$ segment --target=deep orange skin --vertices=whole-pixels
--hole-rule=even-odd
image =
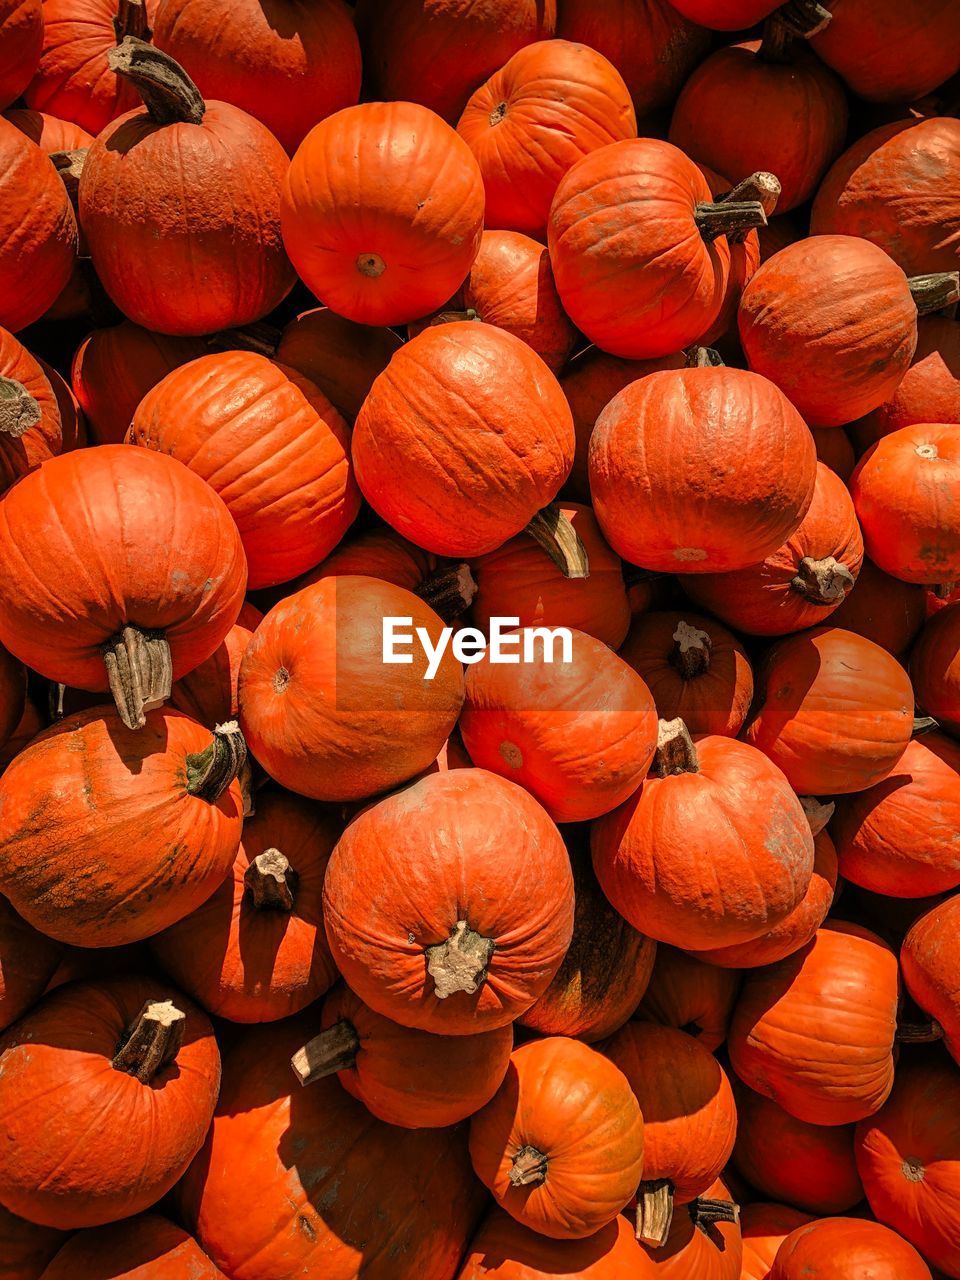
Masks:
[[[26,1012],[42,994],[59,965],[63,954],[62,946],[38,932],[21,919],[4,899],[0,899],[0,1030],[7,1028]]]
[[[318,386],[352,426],[375,378],[384,370],[395,352],[403,345],[402,339],[389,328],[374,328],[347,320],[328,308],[320,307],[300,314],[285,327],[276,352],[276,359],[281,363],[292,367]]]
[[[376,1011],[404,1025],[442,1034],[469,1034],[513,1021],[548,988],[571,941],[574,913],[573,881],[567,853],[556,827],[535,800],[515,784],[480,769],[457,769],[430,775],[365,809],[349,826],[332,854],[324,886],[324,914],[329,945],[347,984]],[[474,993],[459,991],[440,1000],[426,967],[425,950],[448,939],[461,919],[475,932],[496,942],[485,980]]]
[[[65,718],[41,734],[8,767],[0,780],[0,880],[5,895],[25,919],[51,937],[80,946],[109,947],[143,939],[193,911],[213,892],[236,855],[242,820],[242,801],[237,781],[213,804],[187,791],[189,759],[210,747],[212,734],[179,712],[166,709],[148,712],[144,728],[129,731],[110,708],[98,707]]]
[[[11,108],[3,113],[5,118],[38,145],[43,152],[49,155],[59,151],[80,149],[89,146],[94,136],[76,124],[45,113],[24,108]],[[19,3],[19,8],[23,11],[30,9],[30,4]]]
[[[562,177],[583,156],[608,144],[637,136],[637,122],[630,94],[619,71],[596,49],[564,40],[548,40],[529,45],[518,52],[472,95],[456,128],[476,156],[485,183],[485,226],[523,232],[544,240],[551,203]]]
[[[851,1123],[877,1111],[889,1095],[893,1080],[893,1049],[899,996],[896,956],[877,936],[856,925],[835,921],[824,926],[804,949],[777,963],[748,973],[731,1025],[728,1045],[733,1068],[746,1085],[771,1098],[796,1118],[812,1124],[838,1125]]]
[[[80,1275],[86,1280],[222,1280],[222,1274],[206,1256],[192,1237],[168,1220],[151,1213],[74,1236],[66,1243],[43,1273],[42,1280],[75,1280]]]
[[[100,647],[129,624],[164,633],[170,645],[175,680],[195,667],[218,647],[239,613],[246,583],[246,563],[238,532],[219,496],[178,461],[125,444],[71,452],[46,462],[8,494],[0,509],[0,642],[46,678],[97,693],[109,687]]]
[[[932,616],[924,626],[911,654],[910,670],[918,702],[928,714],[933,715],[947,731],[955,734],[960,732],[960,608],[951,605]]]
[[[258,609],[245,602],[241,608],[237,621],[211,656],[172,686],[171,702],[178,709],[212,731],[218,725],[237,718],[239,711],[239,671],[243,656],[262,617]]]
[[[960,895],[955,895],[936,905],[915,922],[904,940],[900,958],[903,979],[909,993],[920,1007],[942,1026],[944,1033],[944,1044],[955,1060],[960,1064],[960,1000],[956,980],[957,966],[960,961],[960,927]]]
[[[960,323],[950,315],[932,314],[918,319],[918,341],[912,364],[889,400],[851,425],[851,433],[860,453],[884,436],[902,428],[920,423],[955,423],[960,421]]]
[[[0,1280],[39,1280],[47,1264],[51,1260],[66,1237],[64,1233],[52,1228],[37,1225],[15,1215],[0,1206]]]
[[[18,98],[26,87],[35,71],[42,49],[44,23],[41,0],[1,0],[0,10],[0,104],[7,106]]]
[[[361,576],[374,578],[415,593],[432,571],[438,567],[437,558],[406,540],[390,528],[381,526],[365,531],[343,543],[320,564],[303,576],[298,585],[307,586],[331,577]]]
[[[931,1280],[931,1272],[914,1248],[893,1231],[879,1223],[855,1218],[826,1218],[794,1230],[781,1245],[770,1274],[770,1280],[805,1280],[812,1275],[818,1280],[847,1280],[851,1277],[868,1277],[872,1280]]]
[[[680,0],[673,6],[692,21],[712,30],[727,31],[736,31],[748,29],[768,16],[777,6],[774,0]]]
[[[638,1101],[623,1072],[607,1058],[583,1043],[562,1036],[531,1041],[513,1052],[505,1080],[490,1103],[474,1116],[470,1125],[470,1156],[475,1172],[500,1206],[519,1222],[553,1239],[576,1240],[589,1236],[610,1222],[632,1199],[644,1168],[645,1128]],[[546,1178],[539,1183],[515,1188],[509,1178],[516,1156],[529,1145],[547,1157]]]
[[[38,1223],[63,1229],[97,1226],[146,1210],[173,1187],[201,1146],[213,1114],[220,1081],[220,1058],[212,1029],[204,1014],[169,985],[150,979],[127,977],[67,985],[50,994],[0,1040],[5,1066],[0,1082],[0,1129],[5,1147],[19,1151],[17,1161],[5,1162],[0,1175],[0,1193],[6,1206]],[[183,1044],[174,1063],[162,1069],[146,1084],[110,1065],[124,1034],[149,1000],[172,1000],[187,1017]],[[77,1146],[77,1132],[84,1132],[84,1142]]]
[[[493,1208],[475,1236],[457,1280],[652,1280],[658,1273],[636,1242],[633,1231],[626,1218],[620,1215],[595,1234],[581,1241],[555,1241],[525,1227],[499,1208]]]
[[[0,376],[19,383],[35,401],[40,411],[40,421],[19,437],[0,433],[0,492],[4,492],[20,477],[61,452],[64,443],[62,417],[55,391],[40,362],[9,332],[0,328]]]
[[[724,1042],[740,984],[740,973],[707,963],[695,956],[661,944],[658,948],[652,976],[644,996],[635,1013],[637,1020],[676,1028],[695,1038],[702,1047],[712,1053]]]
[[[695,1226],[689,1211],[681,1208],[674,1216],[666,1242],[659,1248],[641,1245],[641,1249],[656,1265],[657,1280],[728,1280],[741,1280],[742,1246],[740,1228],[737,1223],[721,1222],[711,1226],[705,1231]],[[705,1192],[709,1199],[732,1201],[733,1197],[726,1184],[718,1179]]]
[[[332,1280],[436,1280],[449,1280],[484,1209],[484,1196],[470,1172],[463,1129],[408,1131],[378,1122],[330,1076],[302,1090],[290,1068],[290,1056],[316,1032],[315,1020],[305,1017],[246,1032],[226,1061],[220,1100],[207,1142],[177,1192],[184,1219],[223,1275],[251,1280],[291,1280],[311,1273]]]
[[[925,615],[924,590],[920,585],[904,583],[886,574],[865,556],[856,584],[831,619],[832,625],[859,634],[898,657],[906,653],[923,625]]]
[[[741,1280],[769,1280],[769,1273],[778,1250],[785,1237],[798,1227],[805,1225],[811,1220],[810,1216],[786,1205],[758,1202],[742,1205],[740,1221],[743,1250]]]
[[[825,464],[847,484],[856,465],[856,457],[851,440],[845,430],[833,428],[811,428],[816,448],[818,460]]]
[[[295,276],[284,251],[280,227],[280,190],[289,164],[285,151],[265,126],[233,105],[209,101],[202,123],[156,124],[145,109],[131,111],[104,129],[88,150],[79,188],[80,220],[98,276],[109,295],[128,319],[158,333],[193,336],[252,323],[276,307],[292,288]],[[248,180],[252,168],[257,171],[257,183]],[[217,172],[217,183],[210,183],[210,172]]]

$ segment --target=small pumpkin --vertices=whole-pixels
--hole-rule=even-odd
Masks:
[[[895,657],[906,654],[924,623],[924,590],[920,585],[904,583],[878,569],[869,558],[865,557],[855,584],[831,619],[834,626],[857,634],[885,649]]]
[[[787,1205],[757,1202],[742,1206],[740,1222],[743,1254],[741,1280],[769,1280],[769,1273],[779,1248],[786,1236],[798,1227],[808,1224],[812,1217]]]
[[[960,737],[960,610],[952,604],[935,614],[926,622],[911,653],[910,670],[918,701],[925,711],[934,717],[946,731]]]
[[[834,428],[812,428],[811,433],[814,439],[818,460],[828,467],[847,485],[856,466],[856,457],[850,437],[845,430]]]
[[[59,404],[51,381],[40,362],[12,334],[0,328],[0,492],[5,491],[20,477],[63,450],[63,420]]]
[[[5,899],[0,899],[0,1030],[6,1029],[26,1012],[42,995],[61,962],[64,947],[35,930],[18,915]],[[0,1280],[7,1280],[1,1269]],[[0,1225],[0,1241],[2,1241],[2,1225]]]
[[[904,940],[900,955],[901,970],[907,990],[918,1006],[934,1020],[933,1033],[940,1031],[947,1050],[960,1065],[960,993],[957,988],[956,976],[960,953],[960,895],[954,895],[933,906],[912,925]]]
[[[655,1266],[657,1280],[688,1280],[691,1276],[699,1280],[741,1280],[742,1244],[739,1223],[739,1205],[735,1203],[726,1183],[718,1178],[704,1195],[679,1208],[673,1217],[668,1234],[662,1245],[641,1244],[641,1248]]]
[[[931,1272],[915,1249],[896,1233],[878,1222],[853,1218],[834,1217],[822,1219],[796,1229],[782,1242],[770,1273],[770,1280],[805,1280],[814,1266],[820,1280],[846,1280],[850,1276],[867,1275],[873,1280],[931,1280]]]
[[[740,975],[732,968],[720,968],[693,955],[661,944],[658,948],[652,975],[643,998],[634,1015],[638,1020],[676,1028],[695,1038],[709,1052],[714,1052],[724,1042],[740,984]]]
[[[155,1214],[144,1214],[134,1218],[73,1236],[58,1252],[42,1275],[41,1280],[72,1280],[80,1274],[86,1280],[187,1280],[222,1280],[222,1274],[205,1255],[192,1237],[168,1220]]]
[[[65,1234],[55,1229],[38,1225],[17,1216],[0,1206],[0,1280],[39,1280],[47,1264],[56,1253],[65,1238]]]
[[[93,140],[93,135],[74,123],[45,113],[24,108],[12,108],[3,113],[5,118],[39,146],[45,154],[53,156],[60,152],[80,150],[88,147]],[[21,11],[30,9],[30,5],[21,5]]]
[[[619,1216],[591,1236],[579,1241],[556,1241],[524,1226],[495,1206],[490,1212],[473,1240],[457,1280],[569,1280],[650,1280],[654,1275],[653,1267],[635,1241],[632,1230],[624,1217]]]
[[[284,329],[275,350],[275,357],[282,364],[293,368],[318,386],[348,422],[352,425],[375,379],[386,367],[394,353],[404,344],[402,338],[389,328],[359,325],[324,306],[298,314]]]
[[[245,601],[236,622],[211,656],[171,686],[171,704],[212,731],[218,724],[237,719],[239,712],[238,682],[241,660],[263,615],[253,606]]]
[[[7,106],[18,98],[30,82],[38,64],[43,44],[44,18],[40,0],[4,0],[0,7],[0,48],[2,52],[0,59],[0,106]]]

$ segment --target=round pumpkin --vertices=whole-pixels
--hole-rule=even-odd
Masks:
[[[52,155],[58,152],[79,150],[88,147],[93,140],[93,135],[74,123],[45,113],[24,108],[9,109],[3,113],[5,118],[38,145],[45,154]],[[29,10],[30,5],[20,5],[21,10]]]
[[[822,1219],[796,1229],[782,1243],[770,1273],[770,1280],[805,1280],[812,1272],[821,1280],[931,1280],[930,1270],[914,1248],[893,1231],[877,1222],[852,1218],[835,1217]]]
[[[678,0],[673,7],[693,21],[712,30],[725,31],[736,31],[749,28],[764,20],[778,7],[776,0]]]
[[[954,735],[960,735],[960,608],[951,605],[933,615],[925,624],[911,654],[910,670],[918,702],[925,712],[935,717],[941,726]]]
[[[366,798],[400,784],[430,765],[457,721],[463,698],[463,670],[447,646],[433,679],[425,679],[429,663],[421,647],[399,655],[413,658],[411,665],[383,663],[385,618],[411,618],[411,628],[422,628],[436,647],[443,626],[437,614],[411,592],[366,576],[327,577],[278,603],[263,620],[243,656],[239,682],[240,721],[252,754],[280,785],[315,799],[343,801]]]
[[[20,477],[61,452],[63,447],[63,419],[53,385],[40,362],[9,332],[0,328],[0,493],[4,492]]]
[[[64,947],[35,930],[18,915],[5,899],[0,899],[0,1030],[6,1029],[26,1012],[42,995],[61,962]],[[1,1269],[0,1280],[7,1280]],[[0,1224],[0,1241],[2,1241],[2,1224]]]
[[[960,961],[960,895],[954,895],[935,905],[913,924],[904,940],[900,955],[901,970],[907,990],[918,1006],[934,1020],[942,1031],[944,1044],[956,1062],[960,1063],[960,994],[956,981],[957,966]]]
[[[589,477],[595,512],[608,543],[625,559],[648,569],[680,574],[726,572],[751,566],[773,552],[796,531],[811,504],[816,482],[816,455],[812,437],[798,413],[770,381],[749,372],[720,367],[657,372],[625,388],[601,413],[590,442]]]
[[[255,607],[245,602],[242,606],[236,622],[211,656],[171,686],[171,702],[175,707],[211,730],[224,722],[237,719],[239,712],[238,682],[241,660],[263,615]]]
[[[634,1195],[644,1167],[645,1131],[639,1104],[623,1072],[607,1058],[581,1042],[561,1036],[531,1041],[513,1052],[505,1079],[492,1099],[470,1122],[470,1154],[474,1171],[502,1209],[519,1222],[553,1239],[575,1240],[590,1236],[615,1218]]]
[[[63,1232],[29,1222],[0,1207],[0,1280],[39,1280],[47,1264],[57,1252],[65,1237]]]
[[[838,795],[862,791],[887,777],[895,768],[913,734],[914,695],[907,673],[884,649],[859,635],[836,628],[824,627],[783,639],[771,647],[757,673],[758,704],[745,733],[746,741],[763,751],[783,772],[796,793],[806,795]]]
[[[742,1271],[739,1280],[769,1280],[769,1273],[779,1248],[786,1236],[798,1227],[805,1225],[811,1220],[810,1216],[786,1205],[757,1202],[744,1205],[741,1210],[740,1224],[742,1239]]]
[[[818,460],[828,467],[847,485],[856,466],[856,457],[851,439],[845,430],[834,428],[811,428],[816,448]]]
[[[923,625],[925,613],[923,586],[904,583],[886,574],[865,557],[855,584],[831,619],[834,626],[853,632],[880,646],[896,657],[906,653]]]
[[[609,1280],[651,1280],[655,1273],[652,1266],[635,1241],[633,1232],[625,1218],[620,1215],[593,1235],[578,1241],[556,1241],[524,1226],[495,1206],[485,1220],[473,1240],[457,1280]]]
[[[222,1280],[222,1274],[204,1254],[194,1239],[173,1223],[155,1214],[144,1214],[129,1220],[75,1235],[61,1248],[42,1275],[41,1280],[74,1280],[79,1275],[86,1280]]]
[[[712,1053],[724,1042],[740,984],[740,975],[730,968],[720,968],[672,947],[659,945],[650,981],[635,1014],[637,1020],[675,1028],[695,1038],[703,1048]]]
[[[741,1280],[742,1245],[739,1223],[739,1206],[735,1203],[726,1184],[718,1179],[708,1190],[706,1195],[680,1207],[674,1215],[667,1235],[662,1245],[642,1244],[641,1248],[656,1268],[654,1274],[662,1280]]]
[[[375,379],[386,367],[394,353],[403,345],[402,339],[391,329],[355,324],[325,306],[301,313],[285,327],[276,348],[276,359],[282,364],[293,368],[319,387],[348,422],[352,425]]]
[[[0,106],[7,106],[18,98],[27,86],[37,67],[43,44],[44,18],[40,0],[3,0],[0,10]]]
[[[877,1112],[889,1095],[893,1081],[893,1049],[898,1007],[898,974],[895,954],[874,934],[854,924],[833,920],[820,929],[808,946],[781,961],[747,973],[731,1025],[728,1043],[731,1065],[746,1085],[776,1102],[793,1117],[814,1125],[845,1125]]]
[[[617,68],[593,48],[562,39],[533,43],[520,50],[472,95],[456,128],[477,159],[485,188],[485,225],[544,237],[552,200],[562,178],[581,157],[610,143],[637,136],[637,123],[631,96]]]
[[[521,530],[555,497],[573,462],[574,436],[570,411],[558,383],[541,359],[522,340],[491,325],[459,321],[428,328],[402,348],[375,382],[357,419],[353,440],[353,459],[358,483],[369,503],[396,530],[427,550],[446,556],[477,556],[493,550]],[[406,477],[403,487],[396,484],[398,474]],[[504,385],[512,389],[508,398],[501,393]]]

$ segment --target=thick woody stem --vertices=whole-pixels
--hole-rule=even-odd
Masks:
[[[41,410],[39,404],[20,382],[4,377],[0,377],[0,433],[12,438],[19,438],[41,421]]]
[[[808,821],[812,835],[815,837],[821,833],[832,818],[836,807],[834,802],[823,803],[815,796],[800,797],[800,802]]]
[[[108,65],[111,70],[134,85],[154,122],[162,125],[178,123],[201,124],[205,113],[205,104],[195,84],[186,72],[173,58],[143,40],[128,36],[106,54]]]
[[[146,0],[118,0],[118,9],[113,21],[115,37],[118,44],[128,37],[133,37],[148,42],[152,36],[146,8]]]
[[[808,39],[824,30],[832,20],[832,14],[828,7],[816,0],[786,0],[775,13],[774,17],[797,37],[803,39]]]
[[[146,1003],[134,1024],[129,1028],[123,1041],[112,1061],[113,1068],[134,1077],[142,1083],[148,1083],[164,1068],[174,1061],[183,1042],[187,1016],[170,1001]]]
[[[896,1039],[899,1043],[918,1044],[923,1044],[939,1042],[944,1038],[944,1032],[940,1023],[934,1019],[926,1023],[912,1023],[903,1021],[898,1024],[896,1035]]]
[[[908,280],[909,287],[920,316],[939,311],[960,301],[960,272],[939,272],[913,277]]]
[[[51,161],[61,177],[75,212],[77,208],[79,184],[88,151],[87,147],[73,150],[53,152],[50,156]]]
[[[839,605],[855,584],[855,578],[848,568],[831,556],[817,560],[805,556],[799,563],[797,573],[791,583],[791,588],[812,603],[827,605]]]
[[[170,696],[172,685],[172,660],[169,645],[162,632],[145,631],[130,623],[101,648],[110,688],[118,714],[128,728],[135,730],[143,727],[146,721],[145,713],[163,704]]]
[[[711,657],[712,643],[709,634],[681,620],[673,636],[675,644],[672,656],[673,663],[686,681],[703,674],[709,669]]]
[[[589,561],[586,549],[574,527],[556,503],[551,503],[535,515],[524,530],[546,552],[561,571],[564,577],[570,579],[586,579],[589,575]]]
[[[699,203],[696,207],[694,219],[702,238],[708,243],[721,236],[741,237],[754,228],[767,225],[767,218],[762,203],[756,200],[739,201],[725,200]]]
[[[939,723],[935,718],[928,716],[915,716],[913,720],[912,732],[912,736],[916,737],[925,733],[939,729]]]
[[[658,742],[650,769],[650,774],[659,778],[686,773],[699,773],[699,765],[695,745],[683,719],[677,718],[669,721],[660,719],[658,729]]]
[[[636,1238],[643,1243],[654,1248],[662,1247],[669,1235],[674,1209],[673,1185],[666,1179],[641,1182],[637,1194],[636,1217]]]
[[[211,744],[204,751],[188,755],[186,759],[188,785],[187,789],[190,794],[212,804],[217,802],[238,775],[247,757],[246,744],[237,722],[232,721],[216,726]]]
[[[686,368],[700,368],[723,367],[724,363],[722,356],[713,348],[702,346],[692,346],[684,351]]]
[[[720,1222],[735,1224],[740,1221],[740,1212],[739,1205],[733,1202],[699,1197],[689,1205],[689,1212],[695,1226],[704,1231],[711,1225]]]
[[[432,316],[427,327],[434,327],[442,324],[458,322],[482,322],[482,318],[473,307],[461,310],[450,309],[441,311]]]
[[[220,352],[239,350],[247,351],[262,355],[270,360],[275,357],[283,331],[273,326],[260,321],[240,328],[224,330],[214,334],[206,339],[206,344],[211,351]]]
[[[297,874],[291,867],[286,857],[277,849],[271,847],[253,859],[244,875],[244,883],[252,898],[254,907],[260,910],[293,911],[298,878]]]
[[[513,1157],[512,1167],[509,1174],[510,1183],[514,1188],[542,1184],[546,1179],[548,1167],[547,1156],[537,1148],[529,1145],[521,1148]]]
[[[476,595],[478,588],[469,565],[465,561],[439,567],[422,581],[415,594],[427,603],[439,616],[443,622],[449,625],[468,609]]]
[[[322,1032],[298,1050],[291,1059],[291,1066],[300,1084],[306,1086],[320,1079],[353,1067],[360,1048],[360,1040],[354,1027],[347,1019],[342,1019]]]
[[[475,993],[486,978],[487,967],[495,948],[495,942],[471,930],[465,921],[459,921],[446,941],[426,948],[427,969],[435,984],[435,993],[438,999],[444,999],[458,992]]]
[[[775,175],[766,171],[756,171],[745,178],[729,191],[715,198],[720,203],[735,203],[755,201],[760,203],[767,218],[773,215],[782,191],[781,183]],[[728,232],[728,240],[732,243],[743,242],[748,232]]]

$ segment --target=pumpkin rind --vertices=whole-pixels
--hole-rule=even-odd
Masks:
[[[888,1228],[877,1222],[850,1218],[825,1218],[794,1230],[781,1245],[770,1274],[770,1280],[804,1280],[815,1265],[822,1280],[843,1280],[852,1275],[872,1275],[872,1280],[931,1280],[930,1270],[913,1247]]]
[[[156,1214],[145,1214],[135,1218],[74,1236],[60,1250],[43,1273],[41,1280],[72,1280],[80,1274],[87,1280],[222,1280],[222,1274],[203,1253],[196,1241],[179,1227]]]
[[[707,1190],[704,1200],[711,1209],[715,1206],[727,1212],[715,1222],[709,1215],[701,1221],[698,1201],[694,1201],[675,1212],[667,1237],[662,1246],[640,1245],[643,1251],[656,1268],[655,1275],[661,1280],[740,1280],[742,1255],[741,1231],[737,1221],[738,1209],[726,1184],[718,1179]]]
[[[27,86],[36,69],[43,45],[44,18],[40,0],[3,0],[0,10],[0,48],[3,52],[0,58],[0,105],[7,106],[18,98]]]
[[[810,1216],[786,1205],[758,1202],[742,1206],[740,1219],[743,1253],[741,1280],[769,1280],[769,1273],[780,1245],[792,1231],[810,1221]]]
[[[903,583],[879,569],[865,556],[856,583],[839,608],[830,618],[834,626],[853,632],[878,645],[897,657],[906,653],[923,624],[925,615],[924,590],[920,585]]]
[[[63,950],[61,945],[33,929],[13,909],[5,899],[0,899],[0,1029],[5,1029],[27,1012],[47,988],[61,961]],[[3,1238],[3,1228],[0,1220],[0,1243]],[[7,1280],[1,1269],[0,1280]]]
[[[656,960],[647,989],[633,1016],[638,1020],[676,1028],[695,1038],[703,1048],[712,1053],[724,1042],[740,984],[740,975],[730,969],[719,968],[694,956],[665,945],[658,945]]]
[[[39,1280],[47,1264],[55,1254],[66,1237],[64,1233],[52,1228],[37,1225],[15,1215],[0,1206],[0,1280]]]
[[[239,697],[238,693],[239,671],[243,656],[258,625],[263,620],[259,610],[245,601],[236,621],[213,654],[172,686],[171,697],[172,705],[212,731],[218,724],[237,719],[239,712]]]
[[[353,424],[375,378],[385,369],[394,353],[404,344],[394,330],[356,324],[324,306],[300,314],[285,327],[276,349],[276,359],[282,364],[292,367],[318,386],[349,423]]]
[[[925,712],[935,717],[941,726],[955,736],[960,735],[960,609],[950,605],[931,617],[921,631],[911,655],[910,670],[918,702]]]
[[[10,332],[0,328],[0,492],[4,492],[19,478],[45,461],[61,453],[63,446],[63,419],[54,387],[42,365]]]
[[[88,147],[94,136],[76,124],[45,113],[24,108],[11,108],[3,113],[5,118],[39,146],[45,154],[51,155],[57,152],[77,150]],[[21,9],[29,9],[29,5],[21,5]]]
[[[497,1207],[490,1211],[473,1240],[457,1280],[615,1280],[649,1280],[656,1274],[637,1244],[627,1221],[622,1215],[582,1241],[555,1241],[523,1226]]]
[[[901,970],[906,988],[918,1006],[942,1027],[945,1048],[960,1065],[960,993],[957,989],[956,976],[960,962],[960,948],[957,944],[960,932],[960,895],[955,895],[934,906],[915,922],[905,938],[900,955]]]

